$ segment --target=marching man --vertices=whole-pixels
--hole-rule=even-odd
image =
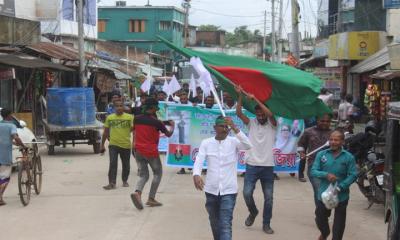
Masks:
[[[251,148],[251,144],[246,135],[235,126],[231,118],[226,118],[219,116],[215,122],[214,129],[217,136],[203,140],[200,146],[199,151],[194,164],[193,175],[194,184],[196,188],[201,191],[204,189],[206,196],[206,202],[205,206],[209,215],[209,219],[214,239],[215,240],[232,240],[232,226],[233,212],[236,200],[238,190],[237,179],[237,158],[239,150],[247,150]],[[203,164],[207,159],[208,169],[205,185],[201,176]],[[228,136],[230,129],[235,133],[235,137]]]

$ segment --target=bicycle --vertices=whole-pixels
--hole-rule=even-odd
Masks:
[[[42,179],[42,167],[41,158],[38,152],[38,148],[36,143],[32,143],[33,146],[30,148],[21,148],[22,157],[18,157],[18,187],[21,203],[25,206],[29,205],[31,194],[31,189],[33,185],[36,194],[39,195],[41,191]]]

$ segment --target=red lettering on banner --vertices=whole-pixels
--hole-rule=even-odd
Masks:
[[[280,166],[282,167],[286,166],[291,168],[295,166],[296,164],[296,155],[295,153],[285,154],[281,153],[281,150],[279,149],[274,149],[273,152],[274,161],[276,166]]]

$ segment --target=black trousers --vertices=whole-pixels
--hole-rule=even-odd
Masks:
[[[306,159],[301,159],[299,164],[298,177],[300,178],[304,178],[304,173],[306,165]]]
[[[338,206],[335,209],[333,226],[332,231],[333,235],[332,240],[342,240],[345,228],[346,220],[346,211],[348,203],[348,199],[347,201],[340,202]],[[328,219],[331,215],[331,211],[326,208],[322,201],[318,201],[315,213],[316,215],[316,222],[317,226],[320,231],[322,236],[326,239],[330,234],[330,229]]]
[[[117,173],[118,167],[118,155],[120,156],[122,164],[122,180],[123,182],[127,182],[129,176],[130,170],[130,156],[131,150],[112,145],[110,145],[109,148],[109,156],[110,160],[108,176],[110,185],[111,184],[116,184]]]

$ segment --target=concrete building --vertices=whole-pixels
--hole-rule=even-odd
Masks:
[[[35,1],[10,0],[4,0],[0,2],[0,45],[22,45],[35,43],[40,41],[40,32],[41,34],[40,22],[36,21],[35,8]],[[24,5],[24,1],[26,4]]]
[[[219,31],[197,31],[196,34],[196,44],[197,46],[206,47],[224,47],[225,43],[225,31],[221,30],[217,30]]]
[[[318,13],[318,36],[320,39],[327,38],[333,34],[344,32],[359,31],[386,31],[386,11],[383,7],[382,0],[371,0],[367,1],[359,0],[321,0]]]
[[[77,38],[78,34],[78,22],[75,0],[36,0],[36,18],[41,21],[42,34],[48,37],[52,40],[74,48],[78,48],[78,42]],[[95,52],[95,41],[97,38],[97,0],[86,0],[83,11],[84,13],[84,25],[85,51],[91,52]]]
[[[324,81],[324,87],[329,89],[334,93],[337,103],[340,99],[340,95],[347,93],[353,94],[355,98],[361,100],[364,94],[367,80],[359,77],[351,73],[356,65],[371,57],[377,56],[375,54],[385,47],[393,38],[392,34],[396,34],[397,29],[393,28],[392,33],[388,33],[387,26],[391,26],[394,22],[387,18],[388,12],[384,7],[383,0],[321,0],[318,13],[318,35],[317,44],[311,57],[305,61],[301,63],[301,66],[312,72]],[[393,14],[389,16],[395,17]]]
[[[100,39],[122,42],[126,43],[133,47],[146,51],[150,51],[163,55],[168,56],[171,51],[168,47],[157,39],[157,34],[169,40],[178,46],[184,47],[184,30],[185,12],[181,9],[175,7],[163,6],[125,6],[124,1],[118,1],[116,6],[105,6],[99,7],[98,12],[99,17],[98,22],[98,33]]]
[[[2,20],[0,24],[4,27],[0,27],[0,31],[8,31],[10,36],[14,34],[12,42],[24,45],[34,43],[40,40],[37,33],[44,35],[53,41],[76,48],[78,48],[77,44],[78,28],[75,0],[2,0],[0,4],[0,16],[3,16]],[[95,43],[94,42],[97,38],[97,0],[86,0],[84,8],[84,24],[85,46],[86,51],[94,52]],[[13,25],[15,29],[11,31],[6,30],[12,25],[4,16],[13,18],[17,25]],[[18,32],[24,33],[24,41],[18,41]],[[4,40],[0,40],[2,43],[9,44],[11,42],[4,42]],[[0,39],[4,39],[5,35],[1,34]],[[37,22],[41,23],[37,27]]]

